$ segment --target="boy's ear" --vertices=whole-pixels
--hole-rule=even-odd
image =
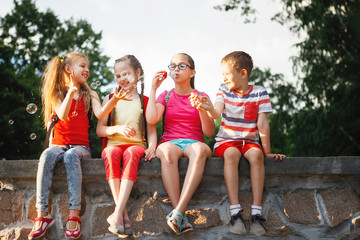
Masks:
[[[248,75],[248,73],[246,69],[241,69],[240,73],[243,75]]]
[[[69,64],[67,64],[64,66],[64,70],[68,73],[71,74],[71,69]]]

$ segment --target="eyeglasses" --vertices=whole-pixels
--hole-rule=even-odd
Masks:
[[[179,67],[180,70],[185,70],[188,66],[190,69],[194,69],[192,67],[184,63],[182,63],[177,65],[175,64],[171,64],[168,66],[169,70],[173,70],[172,71],[176,69],[176,67]]]

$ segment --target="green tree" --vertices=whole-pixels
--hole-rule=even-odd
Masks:
[[[352,0],[338,1],[306,1],[283,0],[284,10],[275,16],[276,21],[285,24],[289,24],[291,30],[296,33],[301,31],[306,33],[306,39],[296,45],[301,49],[299,56],[293,58],[297,72],[302,76],[302,83],[301,90],[304,94],[305,106],[294,118],[292,133],[296,137],[296,148],[302,156],[312,154],[317,156],[332,155],[360,155],[360,111],[358,104],[357,94],[360,89],[360,49],[359,45],[360,39],[360,29],[358,25],[360,18],[360,2]],[[314,142],[314,146],[305,146],[309,144]],[[309,123],[304,126],[304,122]]]
[[[38,158],[42,150],[42,146],[45,135],[45,131],[42,125],[41,112],[40,85],[41,75],[46,64],[52,57],[71,51],[79,51],[85,53],[89,58],[91,75],[88,80],[88,84],[98,81],[104,86],[113,80],[113,75],[106,65],[109,58],[101,53],[99,42],[101,38],[101,33],[95,33],[90,24],[83,20],[76,21],[72,19],[61,22],[51,10],[40,12],[32,0],[14,0],[14,7],[12,11],[0,19],[0,98],[2,105],[0,109],[0,126],[2,126],[2,133],[0,139],[0,158],[17,159]],[[101,149],[100,139],[96,136],[94,126],[90,133],[93,151],[93,155],[98,156]],[[28,114],[25,109],[28,103],[35,103],[38,109],[35,114]],[[29,137],[31,133],[35,133],[38,137],[33,141]],[[96,126],[96,117],[92,117],[92,125]]]

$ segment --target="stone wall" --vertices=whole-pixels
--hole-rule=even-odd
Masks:
[[[267,220],[265,224],[268,231],[266,235],[258,239],[360,239],[360,157],[328,157],[324,158],[288,158],[278,163],[271,159],[265,159],[266,176],[263,200],[263,212]],[[238,236],[230,234],[228,230],[229,215],[228,210],[229,205],[226,188],[223,178],[223,158],[210,158],[207,162],[203,179],[189,205],[186,213],[196,231],[177,237],[167,225],[165,217],[172,209],[161,181],[160,161],[156,158],[150,162],[141,161],[137,180],[128,203],[128,209],[135,233],[134,239],[238,239]],[[9,161],[0,161],[0,240],[15,239],[26,239],[36,217],[35,204],[35,183],[38,160],[11,160]],[[102,159],[89,159],[83,161],[83,194],[81,215],[83,239],[118,239],[115,235],[108,232],[106,218],[113,211],[114,205],[110,191],[104,175],[105,170]],[[47,232],[45,239],[64,239],[64,227],[68,212],[68,196],[65,166],[61,162],[55,169],[50,202],[51,211],[57,222]],[[249,176],[249,165],[243,158],[240,163],[239,195],[247,226],[252,198]],[[182,158],[179,166],[182,177],[186,171],[188,159]],[[249,233],[243,239],[255,239]]]

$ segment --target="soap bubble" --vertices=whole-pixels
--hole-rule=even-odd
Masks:
[[[14,124],[14,120],[10,119],[9,122],[10,125],[13,125]]]
[[[33,103],[31,103],[27,105],[26,110],[29,114],[33,114],[36,113],[37,110],[37,106]]]
[[[175,78],[176,77],[176,73],[173,73],[169,72],[168,74],[171,78]]]
[[[37,136],[35,133],[31,133],[30,135],[30,139],[33,140],[35,140]]]
[[[96,89],[98,86],[96,82],[92,82],[94,83],[91,83],[90,87],[93,89]]]
[[[101,85],[101,81],[96,81],[97,88],[98,87]]]

